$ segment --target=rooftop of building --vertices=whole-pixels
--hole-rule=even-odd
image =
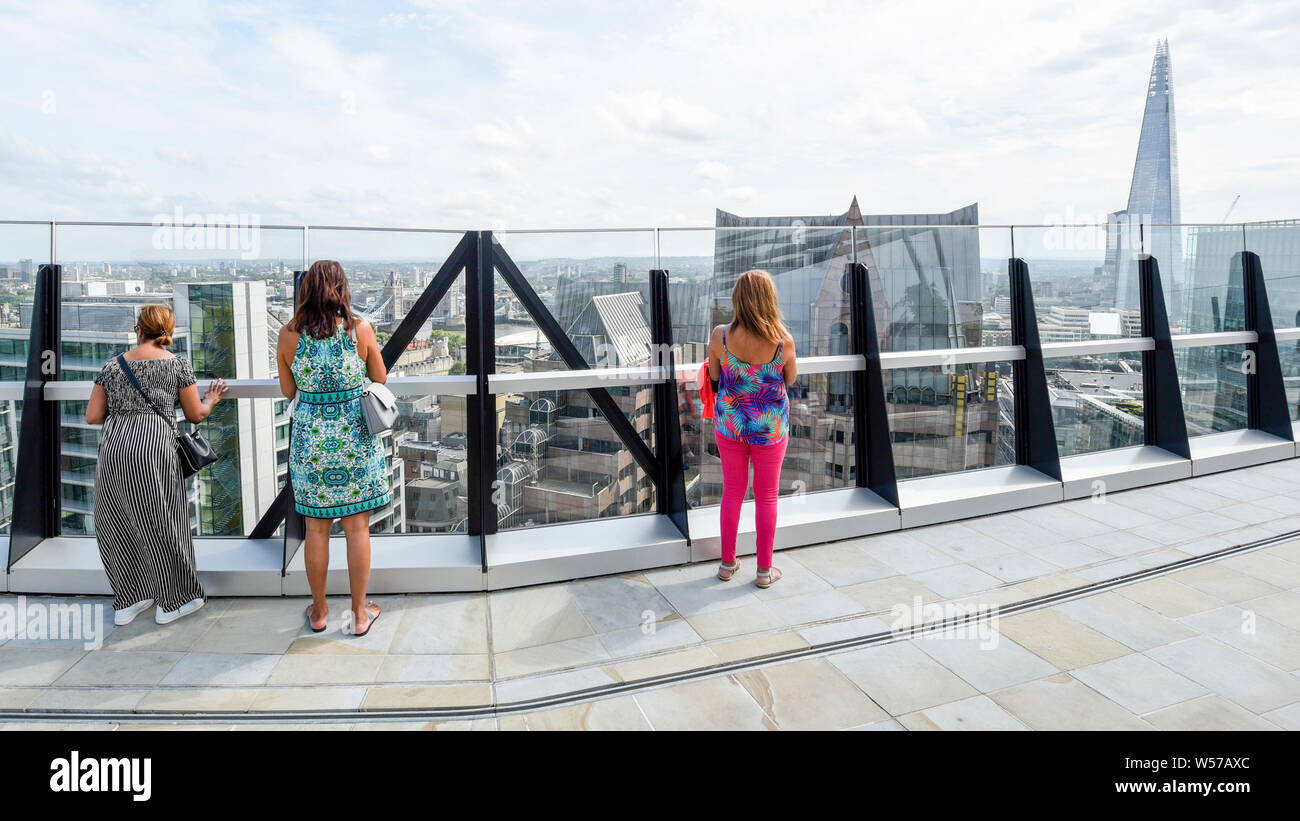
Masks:
[[[302,598],[213,598],[197,615],[162,628],[145,619],[107,632],[98,650],[47,638],[13,638],[0,645],[0,709],[9,725],[91,722],[112,726],[181,722],[241,727],[320,721],[382,726],[694,728],[711,727],[823,728],[1244,729],[1300,728],[1300,493],[1300,459],[947,524],[781,551],[776,560],[787,576],[768,591],[752,587],[752,556],[733,582],[717,582],[712,562],[496,592],[376,596],[386,611],[366,638],[343,636],[335,625],[319,636],[305,629]],[[103,598],[25,598],[25,603],[105,604]],[[959,633],[956,618],[973,616],[983,632]],[[1255,614],[1255,632],[1240,629],[1245,611]]]

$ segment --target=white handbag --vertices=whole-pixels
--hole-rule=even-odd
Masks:
[[[362,409],[368,432],[372,435],[381,433],[391,429],[398,416],[398,412],[395,395],[382,383],[370,382],[363,391],[362,398]]]

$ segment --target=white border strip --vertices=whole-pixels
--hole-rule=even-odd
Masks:
[[[1171,337],[1172,348],[1188,348],[1243,344],[1250,344],[1258,342],[1258,333],[1251,331],[1226,332],[1176,335]]]
[[[450,376],[394,377],[386,383],[395,395],[447,395],[462,396],[473,395],[476,391],[476,379],[471,375]],[[236,399],[284,399],[277,379],[231,379],[226,381],[230,389],[227,398]],[[45,384],[44,397],[47,401],[84,401],[89,399],[94,383],[90,381],[52,381]],[[15,383],[19,386],[17,398],[21,399],[21,383]],[[199,380],[204,388],[207,380]]]
[[[1044,359],[1049,358],[1107,353],[1119,353],[1155,350],[1154,338],[1148,337],[1128,337],[1119,339],[1089,340],[1074,342],[1045,343],[1041,346]]]
[[[573,390],[591,388],[661,383],[666,379],[666,368],[655,367],[594,368],[583,370],[569,370],[491,374],[489,378],[489,390],[495,395],[555,390]]]
[[[1015,345],[966,348],[935,349],[920,351],[896,351],[888,352],[880,354],[881,368],[887,370],[920,367],[936,367],[946,365],[1022,360],[1026,357],[1023,346]]]

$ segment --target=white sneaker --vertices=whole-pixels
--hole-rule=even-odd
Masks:
[[[125,626],[132,622],[134,618],[154,603],[152,598],[142,600],[124,609],[114,611],[114,622],[115,626]]]
[[[156,623],[160,625],[168,624],[182,617],[190,614],[198,610],[204,606],[205,602],[204,598],[197,598],[190,601],[173,611],[167,612],[163,611],[161,607],[156,608],[155,619]]]

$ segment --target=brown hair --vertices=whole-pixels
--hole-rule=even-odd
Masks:
[[[305,333],[316,339],[324,339],[337,333],[337,319],[342,318],[347,329],[351,330],[358,319],[352,309],[350,291],[346,275],[339,262],[331,260],[317,260],[301,277],[298,283],[297,310],[287,326],[292,332]]]
[[[145,339],[153,341],[161,347],[168,347],[172,345],[176,322],[175,314],[170,307],[160,304],[145,304],[139,311],[136,329]]]
[[[766,271],[754,269],[746,271],[739,276],[732,290],[732,303],[734,311],[733,327],[739,327],[773,344],[780,344],[790,335],[781,318],[778,297],[774,282]]]

